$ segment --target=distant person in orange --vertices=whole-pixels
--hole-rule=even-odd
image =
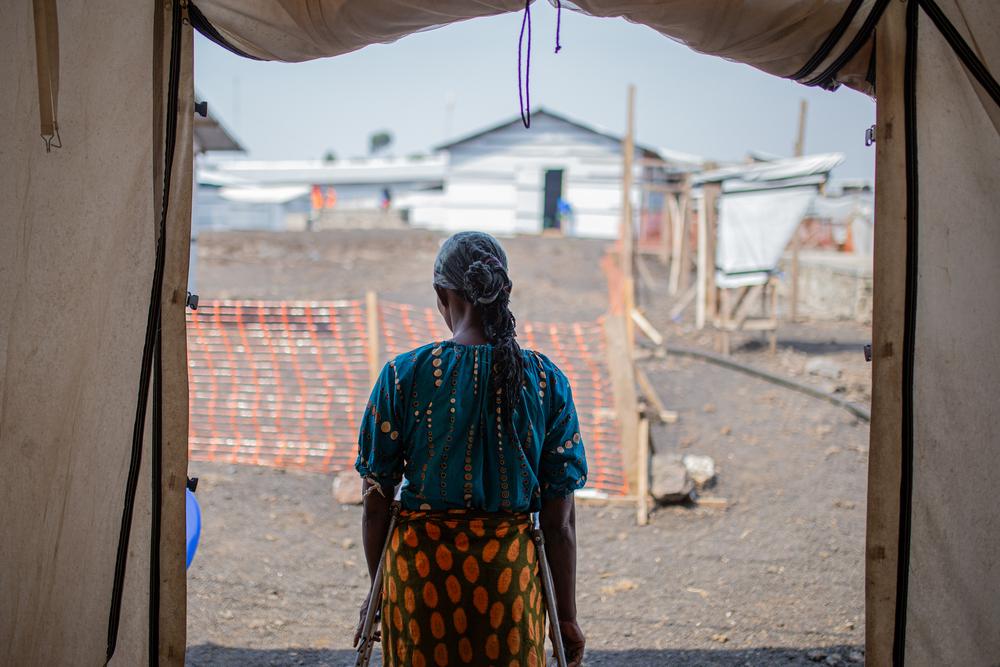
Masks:
[[[307,219],[306,229],[310,231],[312,230],[315,222],[318,218],[323,207],[323,195],[321,186],[317,185],[313,185],[310,194],[310,198],[311,210]]]
[[[325,209],[335,209],[337,202],[337,196],[336,189],[332,186],[327,186],[326,191]]]

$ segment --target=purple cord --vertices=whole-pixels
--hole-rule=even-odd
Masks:
[[[561,20],[561,12],[562,8],[561,4],[561,0],[556,0],[557,12],[556,44],[554,53],[558,54],[562,48],[560,42]]]
[[[521,29],[518,48],[518,76],[519,98],[519,110],[524,128],[530,128],[530,68],[531,46],[531,31],[530,0],[525,0],[525,9]],[[528,41],[526,62],[524,69],[524,82],[522,86],[522,57],[525,28],[527,26]]]

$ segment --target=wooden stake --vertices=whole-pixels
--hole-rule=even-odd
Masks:
[[[718,308],[718,296],[716,286],[716,247],[718,231],[718,218],[716,208],[721,189],[721,183],[707,183],[703,185],[706,226],[706,278],[706,309],[707,315],[712,321],[716,320]]]
[[[632,198],[633,182],[634,148],[634,114],[635,86],[631,84],[628,88],[627,109],[627,128],[623,146],[622,207],[622,216],[620,233],[621,239],[621,263],[623,278],[623,286],[626,292],[624,301],[627,315],[634,303],[634,244]],[[628,343],[631,349],[632,341],[632,330],[630,320],[626,319],[629,330]]]
[[[673,296],[678,292],[681,272],[680,244],[682,239],[683,219],[676,196],[666,195],[666,209],[669,213],[669,217],[671,221],[670,231],[671,233],[668,293]]]
[[[648,501],[649,489],[649,459],[650,455],[649,438],[649,420],[643,417],[639,420],[638,431],[638,450],[637,473],[638,477],[637,500],[637,522],[639,526],[646,526],[649,521],[648,515],[649,511]]]
[[[697,263],[696,296],[695,304],[696,308],[695,320],[696,328],[703,329],[705,325],[706,317],[707,289],[707,222],[705,208],[705,198],[703,197],[699,207],[697,221]]]
[[[664,206],[661,210],[660,241],[659,254],[659,258],[664,267],[669,267],[672,235],[672,232],[675,221],[672,216],[672,212],[667,203],[674,198],[672,194],[667,193],[664,197]]]
[[[655,418],[662,423],[667,424],[677,423],[679,416],[675,411],[667,410],[662,401],[648,377],[642,369],[637,366],[635,370],[636,380],[641,392],[651,408]]]
[[[798,320],[799,287],[800,267],[800,252],[801,246],[800,233],[800,225],[797,225],[791,241],[791,258],[790,281],[790,310],[789,317],[790,321],[794,322]]]
[[[679,270],[678,289],[682,292],[689,288],[692,261],[689,244],[689,231],[692,225],[691,221],[693,208],[690,183],[689,177],[685,177],[685,184],[679,200],[678,207],[681,221],[678,258],[679,262]]]
[[[628,314],[635,310],[635,288],[633,278],[627,275],[623,280],[624,294],[625,321],[626,335],[626,348],[630,360],[634,358],[635,344],[635,324],[632,318]]]
[[[631,310],[631,317],[633,321],[647,338],[657,346],[662,345],[664,340],[663,336],[648,320],[638,309]]]
[[[800,109],[797,133],[794,149],[794,154],[796,157],[800,157],[804,155],[804,145],[806,121],[808,106],[808,101],[803,98],[800,102]]]
[[[638,487],[638,479],[636,467],[637,457],[637,434],[639,415],[634,363],[626,342],[626,322],[629,318],[617,315],[609,315],[605,318],[604,325],[607,344],[606,349],[615,410],[620,428],[622,457],[627,485],[630,492],[634,493]]]
[[[799,275],[800,269],[799,264],[801,244],[799,235],[800,227],[797,226],[792,238],[791,247],[790,293],[790,320],[794,322],[798,319],[799,285]],[[805,98],[800,103],[800,108],[794,155],[799,158],[804,155],[804,141],[808,102]]]
[[[369,366],[370,384],[374,385],[378,379],[380,371],[380,333],[378,321],[378,298],[376,292],[369,290],[366,294],[366,316],[368,347],[368,358]]]
[[[669,313],[669,317],[671,321],[676,320],[690,304],[695,299],[697,291],[697,286],[691,286],[684,292],[676,302]]]

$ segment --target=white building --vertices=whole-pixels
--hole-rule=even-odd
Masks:
[[[226,219],[225,200],[243,206],[256,201],[273,207],[277,200],[290,212],[309,209],[309,193],[314,186],[335,189],[338,208],[375,208],[386,190],[391,194],[392,208],[401,211],[409,225],[451,232],[474,228],[499,235],[537,234],[549,229],[575,236],[612,239],[618,235],[622,197],[622,138],[541,108],[532,114],[530,130],[523,127],[519,117],[434,148],[434,155],[424,158],[381,158],[329,161],[216,161],[199,172],[199,185],[216,191],[201,200],[213,202],[213,226],[239,227]],[[685,172],[698,166],[698,158],[671,153],[665,158],[667,172]],[[663,152],[636,145],[636,178],[647,168],[642,160],[664,160]],[[632,195],[638,203],[638,190]]]
[[[450,232],[466,229],[476,229],[498,234],[533,234],[561,227],[566,235],[605,238],[617,237],[622,203],[622,149],[621,138],[542,109],[532,114],[530,129],[525,129],[519,117],[436,148],[449,155],[449,166],[443,194],[445,204],[442,217],[433,225]],[[636,157],[660,158],[656,151],[636,146]],[[564,213],[560,216],[560,202]]]

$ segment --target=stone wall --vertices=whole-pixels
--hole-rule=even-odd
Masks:
[[[871,257],[832,252],[808,251],[800,254],[799,293],[798,313],[801,317],[824,320],[853,320],[867,324],[871,322],[873,285]],[[791,271],[791,257],[786,254],[780,266],[784,276],[780,290],[782,314],[787,314],[789,307]]]

